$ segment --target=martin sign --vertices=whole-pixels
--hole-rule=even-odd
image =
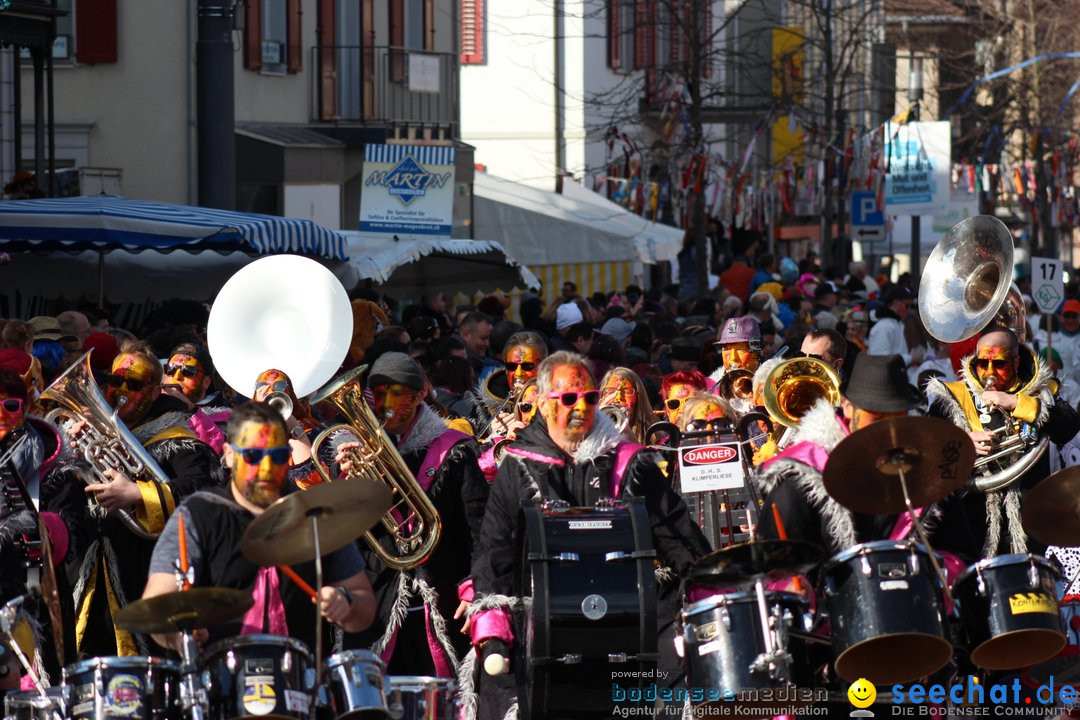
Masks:
[[[451,234],[454,187],[455,150],[451,147],[440,147],[372,144],[365,147],[365,155],[359,224],[360,232],[389,234],[400,237],[449,238]]]

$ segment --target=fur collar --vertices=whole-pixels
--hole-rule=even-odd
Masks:
[[[834,552],[846,549],[856,544],[856,537],[852,512],[841,505],[830,496],[824,487],[822,473],[806,464],[790,459],[779,459],[771,464],[767,471],[759,475],[758,481],[762,494],[767,496],[782,482],[794,482],[812,507],[816,508],[826,522],[826,531],[830,545],[828,549]]]
[[[593,426],[586,438],[582,441],[573,455],[573,460],[575,464],[590,462],[601,456],[606,454],[615,449],[619,443],[623,441],[623,437],[605,413],[596,412]]]
[[[430,446],[434,441],[448,430],[441,418],[423,402],[418,407],[417,414],[412,426],[400,442],[399,453],[403,455],[423,450]]]
[[[1039,428],[1048,420],[1050,408],[1054,402],[1053,394],[1050,387],[1050,381],[1053,375],[1048,363],[1038,363],[1036,374],[1017,391],[1038,400],[1039,408],[1033,426]],[[971,427],[961,407],[946,385],[937,379],[932,379],[927,386],[926,392],[930,407],[936,406],[952,423],[969,432]],[[968,355],[960,362],[959,379],[973,396],[979,395],[983,390],[974,374],[969,371],[974,355]],[[1031,352],[1026,346],[1021,346],[1021,352]]]
[[[832,451],[848,434],[836,413],[835,407],[826,399],[822,397],[801,418],[797,429],[795,429],[786,445],[791,445],[801,442],[810,442],[820,446],[828,451]]]

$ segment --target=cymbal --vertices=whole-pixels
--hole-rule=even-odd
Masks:
[[[386,483],[367,477],[353,477],[346,480],[315,485],[306,490],[295,492],[282,498],[269,507],[248,526],[241,541],[241,551],[250,562],[263,566],[291,565],[315,560],[315,548],[311,518],[317,517],[320,550],[323,556],[347,545],[375,525],[391,506],[392,491]]]
[[[115,625],[132,632],[143,633],[161,633],[174,632],[184,627],[192,629],[217,625],[242,616],[253,604],[253,598],[250,592],[234,589],[211,587],[200,587],[142,599],[132,602],[117,612],[114,618]]]
[[[1026,532],[1041,543],[1069,547],[1080,545],[1080,466],[1072,466],[1054,473],[1040,482],[1025,495],[1022,507],[1022,525]]]
[[[913,507],[924,507],[947,496],[967,483],[973,471],[975,458],[974,445],[965,431],[941,418],[901,416],[882,419],[853,433],[838,444],[829,455],[823,474],[824,487],[829,494],[843,506],[853,511],[878,515],[894,514],[907,510],[898,474],[902,468]]]
[[[745,584],[760,576],[767,581],[783,579],[806,573],[818,565],[824,558],[824,551],[813,543],[797,540],[759,539],[720,549],[701,557],[690,568],[690,579],[696,583],[708,586],[725,586]]]

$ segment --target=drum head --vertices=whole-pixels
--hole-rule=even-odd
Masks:
[[[989,670],[1012,670],[1024,668],[1050,659],[1063,649],[1066,643],[1065,634],[1048,629],[1022,629],[997,636],[981,644],[971,652],[971,661],[979,667]]]
[[[943,667],[952,658],[953,649],[950,643],[938,636],[922,633],[897,633],[869,639],[851,646],[835,659],[836,674],[852,683],[862,677],[877,685],[881,685],[910,682],[931,674]]]

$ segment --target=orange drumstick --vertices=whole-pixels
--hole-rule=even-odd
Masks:
[[[181,571],[184,577],[183,582],[183,590],[190,590],[190,584],[188,580],[188,569],[189,569],[184,518],[183,512],[179,512],[177,517],[178,523],[179,558]]]
[[[778,508],[774,502],[771,507],[778,535],[780,540],[787,540],[788,538]],[[796,591],[802,592],[803,588],[801,580],[797,575],[793,579],[793,584]]]
[[[313,600],[316,600],[317,594],[315,590],[296,573],[290,567],[283,565],[278,565],[279,569],[287,576],[306,594]]]

